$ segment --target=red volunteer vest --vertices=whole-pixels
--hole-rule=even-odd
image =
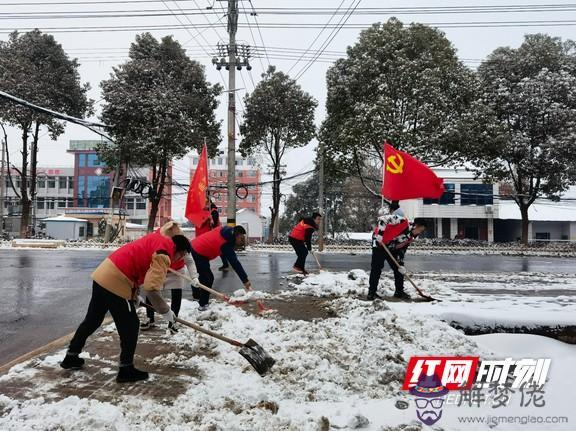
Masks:
[[[297,240],[303,241],[305,240],[305,236],[306,230],[311,229],[313,229],[313,227],[307,224],[302,220],[294,227],[289,236]]]
[[[119,270],[137,285],[142,284],[147,271],[150,267],[152,257],[158,250],[165,250],[172,261],[175,250],[175,246],[171,238],[157,233],[152,233],[121,247],[110,255],[109,258]]]
[[[192,240],[191,245],[195,252],[209,260],[213,260],[221,255],[221,247],[226,243],[226,239],[221,235],[222,227],[220,226]]]
[[[396,225],[390,224],[386,225],[382,235],[383,238],[382,241],[384,244],[388,244],[398,236],[406,229],[409,227],[409,221],[405,220]],[[378,229],[379,231],[378,225],[374,231],[374,235],[378,235]]]
[[[172,262],[172,264],[170,266],[171,269],[178,270],[182,269],[185,265],[184,259],[179,259],[179,260]],[[159,228],[154,232],[160,235],[163,235],[160,233],[161,229]]]

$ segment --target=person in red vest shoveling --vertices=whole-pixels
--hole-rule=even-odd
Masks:
[[[372,250],[371,269],[369,281],[369,290],[367,299],[372,300],[381,298],[377,293],[378,284],[385,261],[388,262],[394,273],[395,287],[394,297],[402,299],[410,299],[410,296],[404,292],[404,275],[406,271],[403,265],[404,257],[408,247],[412,241],[426,230],[426,223],[422,220],[416,219],[413,223],[409,223],[408,219],[403,216],[401,211],[397,205],[393,205],[390,209],[392,214],[384,215],[380,216],[372,237]],[[384,248],[385,246],[400,265],[398,267]]]
[[[220,256],[225,258],[229,264],[234,270],[243,283],[246,290],[251,290],[251,284],[246,273],[243,268],[236,255],[235,248],[243,246],[245,242],[246,230],[241,226],[230,227],[226,226],[219,226],[212,230],[197,237],[191,241],[192,250],[192,254],[198,273],[199,282],[203,285],[211,288],[215,279],[210,267],[210,261],[215,259]],[[210,295],[206,290],[193,286],[193,297],[199,301],[199,311],[205,311],[208,307]]]
[[[308,273],[305,269],[305,264],[308,252],[312,250],[311,241],[313,232],[318,229],[319,224],[321,220],[321,215],[315,211],[310,218],[302,218],[289,234],[289,241],[297,255],[297,259],[293,267],[293,271],[307,275]]]
[[[93,283],[92,295],[85,318],[76,331],[69,345],[67,353],[60,365],[65,369],[81,369],[85,360],[79,357],[89,336],[93,334],[101,325],[107,312],[112,315],[119,335],[121,348],[119,370],[116,380],[118,383],[138,381],[148,379],[148,373],[135,368],[133,362],[139,331],[139,319],[136,311],[141,299],[138,295],[138,288],[141,284],[155,309],[169,322],[175,323],[175,314],[161,296],[160,292],[164,284],[168,268],[172,263],[182,259],[186,254],[192,252],[189,240],[183,235],[169,236],[154,232],[121,247],[104,260],[92,274]]]

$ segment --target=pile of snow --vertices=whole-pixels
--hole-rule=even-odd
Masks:
[[[488,337],[468,337],[437,318],[447,307],[455,307],[456,298],[469,295],[458,293],[458,274],[432,276],[423,288],[445,300],[440,303],[421,304],[370,302],[358,299],[367,293],[368,274],[360,269],[345,273],[324,272],[304,278],[296,276],[290,277],[290,289],[280,296],[309,295],[324,297],[335,317],[310,322],[301,320],[275,320],[249,314],[239,308],[215,302],[207,312],[199,312],[195,303],[184,300],[180,316],[218,332],[244,340],[252,338],[264,347],[277,361],[268,376],[260,377],[233,346],[205,337],[185,328],[163,341],[173,346],[172,352],[148,358],[152,364],[198,369],[197,376],[188,377],[188,390],[173,398],[160,400],[142,395],[136,397],[124,395],[110,403],[71,396],[57,402],[46,401],[44,394],[52,382],[39,381],[34,389],[38,398],[24,402],[0,395],[0,430],[52,429],[67,430],[88,429],[141,430],[159,429],[174,431],[194,429],[203,430],[311,430],[348,429],[387,430],[407,423],[408,429],[419,430],[424,427],[417,421],[412,399],[401,388],[407,361],[413,355],[479,356],[484,359],[511,357],[552,357],[551,379],[556,381],[549,399],[551,410],[541,410],[541,414],[560,413],[567,415],[576,384],[576,376],[572,373],[563,377],[576,357],[576,347],[563,345],[553,340],[540,341],[541,337],[517,338],[522,336],[497,335]],[[465,414],[525,414],[534,412],[513,410],[495,411],[451,407],[437,426],[447,429],[461,429],[456,417]],[[35,373],[29,363],[12,368],[0,382],[16,379],[24,373]],[[63,356],[62,351],[33,365],[57,367],[57,358]],[[380,293],[391,293],[392,285],[390,278],[383,276]],[[210,351],[210,355],[187,355],[179,352],[183,345],[194,351]],[[398,398],[410,401],[410,409],[400,410],[394,406]],[[465,429],[485,430],[484,424],[468,424]],[[481,285],[481,281],[467,280],[468,287]],[[526,429],[525,424],[497,429]],[[520,277],[514,281],[521,286],[526,280]],[[453,280],[439,285],[440,277]],[[110,324],[104,333],[115,331]],[[567,384],[568,391],[561,389],[563,383]],[[160,378],[153,375],[150,384]],[[551,429],[572,429],[560,426]]]

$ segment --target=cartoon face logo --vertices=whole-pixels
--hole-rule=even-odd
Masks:
[[[446,387],[442,385],[440,378],[436,374],[430,375],[422,374],[419,378],[417,385],[409,390],[410,394],[414,395],[417,411],[417,416],[420,421],[426,425],[430,426],[436,423],[442,416],[442,409],[444,402],[444,397],[449,391]]]

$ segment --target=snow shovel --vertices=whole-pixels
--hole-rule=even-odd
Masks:
[[[439,300],[434,298],[430,296],[423,293],[422,291],[416,284],[412,279],[408,273],[405,273],[404,275],[412,285],[420,296],[428,301],[441,301]],[[394,257],[388,248],[384,245],[382,245],[382,246],[388,255],[399,269],[401,265],[399,263]]]
[[[317,265],[319,269],[319,272],[322,272],[323,271],[323,267],[322,267],[316,254],[312,251],[311,252],[311,253],[314,257],[316,261]]]
[[[227,295],[217,291],[209,287],[199,283],[197,287],[198,287],[212,294],[226,302],[232,305],[236,305],[237,306],[242,305],[246,302],[240,301],[235,301]],[[192,279],[188,276],[170,268],[168,268],[168,271],[192,283]]]
[[[265,376],[267,373],[276,362],[264,349],[264,348],[252,339],[249,339],[246,343],[242,343],[236,340],[224,336],[198,325],[176,317],[175,321],[183,325],[191,328],[206,335],[213,337],[232,345],[236,347],[240,347],[239,354],[245,358],[258,373],[261,376]],[[153,307],[145,303],[140,303],[153,310]]]

